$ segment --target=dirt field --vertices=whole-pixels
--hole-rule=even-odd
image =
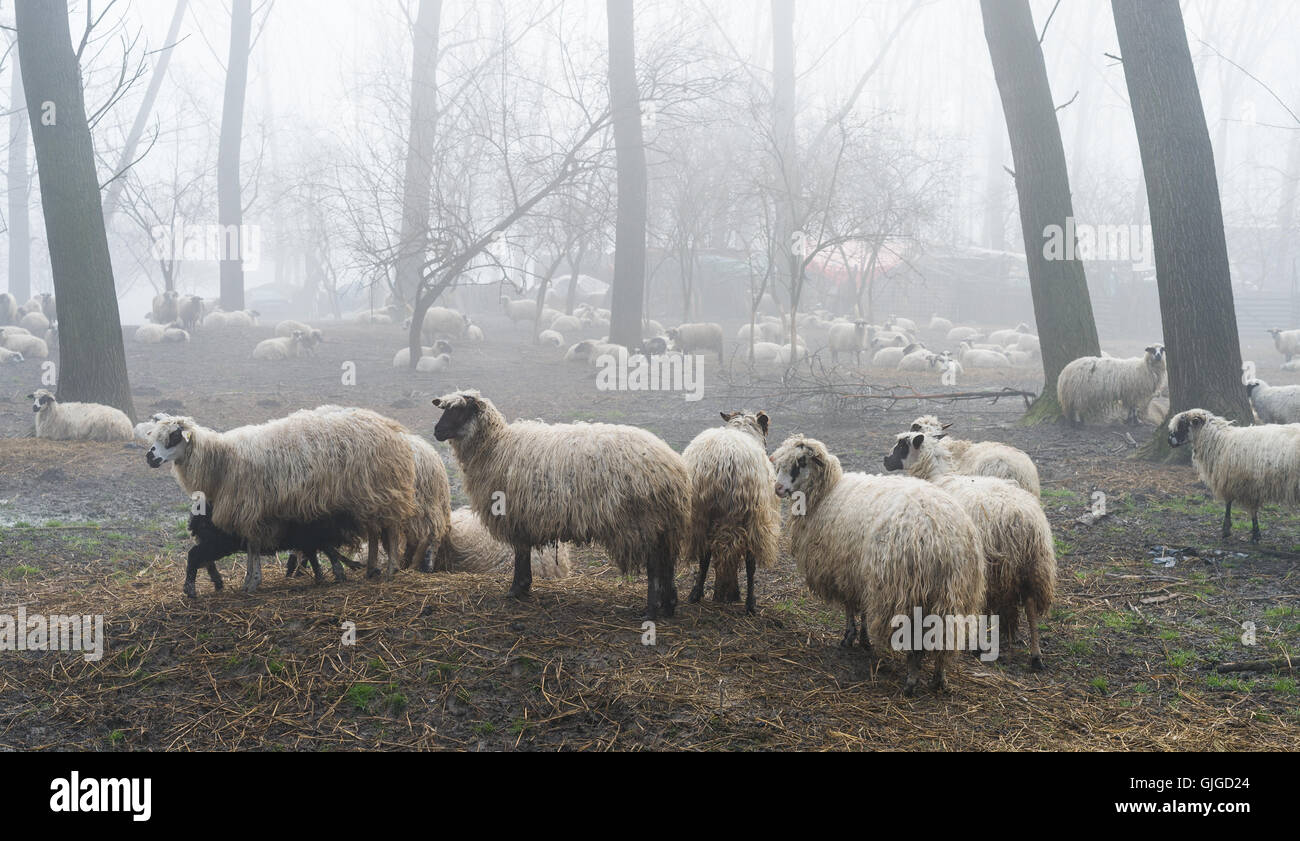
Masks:
[[[889,441],[919,413],[939,413],[959,436],[1006,441],[1026,450],[1040,467],[1044,505],[1056,534],[1060,571],[1056,603],[1043,623],[1044,673],[1032,672],[1023,642],[1005,647],[995,664],[962,657],[950,675],[948,694],[903,698],[901,660],[873,664],[861,650],[837,648],[843,617],[808,594],[788,555],[759,578],[759,614],[748,618],[741,605],[685,604],[694,565],[678,563],[679,615],[657,623],[655,646],[641,644],[645,581],[621,578],[592,547],[579,549],[578,574],[563,581],[538,581],[528,602],[507,600],[508,574],[428,575],[407,571],[388,581],[314,585],[270,565],[259,594],[241,592],[242,561],[222,561],[228,587],[218,594],[201,575],[199,600],[182,597],[188,502],[167,470],[150,470],[138,445],[36,442],[27,393],[40,385],[37,363],[0,367],[0,612],[103,614],[107,640],[103,659],[92,663],[73,653],[0,652],[0,749],[752,749],[875,749],[1240,750],[1300,747],[1300,690],[1293,672],[1217,672],[1221,662],[1293,656],[1300,645],[1300,519],[1295,511],[1265,509],[1261,545],[1249,545],[1249,519],[1238,516],[1231,540],[1217,537],[1222,512],[1188,467],[1150,465],[1127,458],[1152,428],[1017,428],[1020,398],[971,402],[832,400],[813,395],[806,382],[785,393],[777,380],[725,375],[709,358],[703,400],[688,403],[681,393],[598,392],[592,368],[560,362],[561,351],[531,347],[503,321],[486,318],[487,344],[456,348],[452,372],[418,376],[389,366],[404,337],[398,328],[323,327],[329,340],[314,359],[258,364],[248,354],[269,326],[248,335],[203,335],[183,347],[127,345],[137,414],[171,410],[221,430],[325,403],[360,405],[391,415],[429,438],[439,413],[428,400],[457,387],[478,387],[510,417],[604,421],[645,426],[680,450],[723,409],[764,408],[773,416],[770,448],[796,430],[823,439],[851,470],[878,472]],[[1245,354],[1272,384],[1291,382],[1264,335]],[[1041,388],[1033,374],[968,375],[958,388]],[[845,394],[908,383],[901,374],[867,371]],[[1109,515],[1090,526],[1078,520],[1104,492]],[[465,503],[450,450],[438,444],[450,469],[454,506]],[[921,394],[944,390],[929,373],[911,383]],[[1154,565],[1158,546],[1170,547],[1175,566]],[[344,622],[355,623],[356,645],[343,645]],[[1114,352],[1131,352],[1143,343],[1103,343]],[[355,364],[356,385],[342,383],[347,362]],[[1241,642],[1246,622],[1254,623],[1255,645]]]

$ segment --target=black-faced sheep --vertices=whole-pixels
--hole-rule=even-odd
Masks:
[[[426,572],[488,572],[513,567],[514,551],[512,546],[495,539],[469,507],[461,507],[451,512],[449,530],[444,540],[433,552]],[[571,574],[571,553],[568,543],[559,543],[535,548],[531,552],[532,573],[535,578],[550,579],[566,577]]]
[[[436,440],[449,441],[464,474],[465,488],[476,513],[495,538],[511,544],[516,554],[511,596],[526,597],[531,585],[531,548],[560,541],[602,544],[622,573],[646,567],[648,580],[647,615],[651,618],[673,616],[677,601],[674,577],[675,561],[689,535],[691,480],[681,457],[655,435],[637,427],[605,424],[547,424],[535,421],[518,421],[509,425],[493,404],[475,391],[460,391],[432,401],[444,411],[435,428]]]
[[[223,433],[200,426],[188,417],[161,416],[154,424],[145,461],[153,468],[171,462],[174,476],[185,494],[204,493],[216,527],[247,542],[248,565],[244,589],[255,592],[261,581],[260,555],[278,545],[280,523],[311,523],[347,514],[363,525],[370,538],[367,576],[378,576],[378,545],[381,540],[392,564],[396,540],[406,523],[416,516],[413,459],[403,426],[368,410],[324,406],[258,425],[244,426]]]
[[[842,645],[850,645],[858,633],[854,619],[862,614],[862,645],[889,640],[895,617],[911,617],[917,609],[927,617],[974,617],[985,604],[985,576],[981,534],[954,497],[927,482],[910,477],[844,473],[838,460],[821,442],[798,435],[788,438],[772,456],[778,496],[795,498],[789,522],[792,554],[812,593],[846,611],[846,629]],[[951,655],[950,639],[933,651],[935,664],[932,688],[943,689],[945,665]],[[919,683],[923,649],[909,652],[905,694],[913,695]]]
[[[53,440],[128,441],[134,439],[134,428],[126,414],[116,408],[100,404],[75,402],[59,403],[52,392],[41,388],[27,397],[33,401],[36,437]]]
[[[884,457],[884,467],[891,471],[907,469],[911,475],[931,482],[957,499],[980,530],[986,565],[986,589],[985,614],[999,616],[999,628],[1012,640],[1018,631],[1020,608],[1024,609],[1029,629],[1031,669],[1043,669],[1038,628],[1039,617],[1045,617],[1053,599],[1057,567],[1051,527],[1036,497],[1007,480],[985,476],[965,476],[956,474],[950,452],[940,445],[943,433],[909,432],[898,435],[894,449]]]
[[[1161,344],[1146,347],[1144,356],[1125,359],[1105,357],[1083,357],[1073,360],[1062,369],[1057,382],[1057,394],[1064,415],[1073,425],[1080,425],[1087,419],[1103,419],[1118,402],[1127,412],[1126,423],[1137,425],[1139,416],[1159,390],[1166,371],[1165,352]]]
[[[1247,394],[1256,413],[1261,421],[1266,424],[1281,424],[1300,423],[1300,386],[1270,386],[1260,379],[1253,379],[1246,383]]]
[[[1237,427],[1227,420],[1200,408],[1177,413],[1169,421],[1169,443],[1174,448],[1192,442],[1192,460],[1200,479],[1225,506],[1222,537],[1229,537],[1231,530],[1231,510],[1234,502],[1243,504],[1251,514],[1252,527],[1251,542],[1259,542],[1258,509],[1267,503],[1295,504],[1300,501],[1300,425],[1278,424]]]
[[[755,612],[754,569],[770,567],[776,562],[781,514],[772,492],[775,476],[764,447],[770,419],[765,413],[723,412],[724,426],[703,430],[681,453],[691,477],[691,555],[699,564],[698,577],[688,599],[692,604],[702,599],[711,561],[715,568],[714,601],[719,602],[739,601],[738,572],[743,562],[747,577],[746,613]]]

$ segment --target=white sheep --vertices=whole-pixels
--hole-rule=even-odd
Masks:
[[[251,358],[259,360],[278,360],[301,357],[305,353],[303,333],[296,331],[291,336],[266,339],[258,343],[253,350]]]
[[[562,334],[566,333],[573,334],[580,333],[583,326],[581,321],[574,316],[560,315],[552,320],[547,327],[548,330]]]
[[[770,342],[754,342],[753,347],[754,364],[769,365],[778,365],[786,354],[785,348],[786,346]]]
[[[872,367],[882,368],[897,369],[903,358],[909,354],[921,349],[919,345],[908,345],[904,347],[893,346],[881,348],[873,356],[871,362]]]
[[[789,525],[791,552],[810,590],[820,598],[845,609],[846,622],[842,646],[850,646],[858,633],[855,617],[862,617],[861,641],[864,647],[890,639],[895,617],[911,618],[917,609],[925,616],[974,617],[985,604],[985,573],[980,534],[965,511],[950,495],[919,478],[844,473],[838,460],[821,442],[798,435],[788,438],[772,456],[778,497],[793,497]],[[923,650],[909,650],[905,695],[914,695],[919,681]],[[944,687],[944,668],[951,654],[949,639],[934,651],[935,670],[931,685],[937,691]]]
[[[994,331],[987,336],[989,342],[999,346],[1006,346],[1015,343],[1021,335],[1029,334],[1031,329],[1028,325],[1022,322],[1017,327],[1013,328]]]
[[[1052,530],[1036,496],[1004,479],[985,476],[959,475],[949,449],[941,445],[944,434],[912,431],[900,434],[891,452],[884,458],[884,467],[890,471],[906,469],[912,476],[931,482],[954,497],[980,530],[986,565],[986,591],[985,614],[999,616],[999,628],[1011,639],[1016,637],[1022,607],[1029,627],[1031,669],[1043,669],[1038,628],[1039,617],[1045,617],[1053,599],[1057,567]]]
[[[201,296],[195,295],[189,295],[179,301],[177,307],[178,319],[186,330],[193,331],[203,321],[204,311],[204,302]]]
[[[15,363],[20,363],[25,361],[23,354],[19,352],[9,350],[0,346],[0,364]]]
[[[146,324],[139,326],[133,335],[133,340],[138,343],[147,344],[155,344],[163,341],[163,337],[167,328],[163,325],[159,324]]]
[[[472,343],[482,343],[485,337],[482,328],[472,323],[467,326],[465,336],[466,340]]]
[[[439,306],[429,307],[424,317],[421,332],[423,340],[432,344],[437,337],[446,337],[454,339],[464,338],[470,322],[466,316],[454,309]]]
[[[502,298],[501,301],[504,313],[511,320],[512,324],[517,327],[519,321],[535,321],[538,315],[537,302],[531,299],[513,300]]]
[[[1037,497],[1041,494],[1039,476],[1035,465],[1026,453],[1009,445],[994,441],[975,442],[947,437],[940,438],[940,434],[950,428],[951,424],[943,424],[933,415],[917,417],[910,427],[911,432],[924,432],[932,435],[930,442],[933,446],[942,448],[954,472],[964,475],[983,476],[1005,479]]]
[[[917,372],[934,370],[937,366],[939,356],[921,346],[916,346],[914,350],[905,350],[903,357],[899,361],[897,367],[899,371]]]
[[[1159,390],[1165,374],[1166,364],[1163,345],[1156,344],[1146,347],[1144,356],[1125,359],[1102,357],[1083,357],[1073,360],[1062,369],[1057,382],[1057,394],[1064,415],[1073,425],[1081,425],[1085,419],[1102,418],[1118,403],[1127,411],[1126,423],[1138,424],[1138,413],[1145,410],[1151,399]]]
[[[1264,380],[1252,379],[1246,383],[1247,394],[1256,413],[1261,421],[1266,424],[1281,424],[1300,423],[1300,385],[1282,386],[1269,386]]]
[[[704,430],[681,452],[691,477],[691,556],[699,565],[697,578],[688,600],[694,604],[702,599],[711,562],[715,568],[714,602],[734,602],[740,599],[738,575],[742,563],[747,573],[746,613],[755,613],[754,570],[776,564],[780,526],[780,510],[772,492],[775,476],[764,446],[770,420],[765,412],[721,412],[725,425]]]
[[[445,371],[450,367],[451,361],[451,356],[447,353],[443,353],[431,356],[423,356],[417,361],[416,368],[416,372],[427,373],[435,373]]]
[[[1278,328],[1272,328],[1267,331],[1272,337],[1277,351],[1285,356],[1285,362],[1290,362],[1295,355],[1300,354],[1300,330],[1282,330]]]
[[[973,340],[981,335],[977,329],[972,327],[959,326],[951,329],[946,336],[947,341],[956,343],[957,342]]]
[[[564,338],[562,334],[553,329],[549,329],[541,332],[538,337],[540,344],[549,345],[557,348],[564,346]]]
[[[7,328],[0,338],[0,345],[8,350],[21,353],[25,359],[47,359],[49,354],[47,343],[41,338],[25,333],[11,332]]]
[[[725,356],[723,331],[721,325],[714,322],[686,323],[666,331],[666,335],[676,349],[686,354],[691,354],[702,351],[712,351],[717,354],[720,362]]]
[[[1000,369],[1006,369],[1011,367],[1011,363],[1007,356],[998,351],[974,348],[971,343],[963,341],[959,346],[958,357],[964,367],[975,368]]]
[[[450,442],[464,477],[464,488],[476,513],[494,536],[515,548],[515,567],[510,596],[526,597],[531,587],[531,548],[560,541],[601,543],[622,573],[646,567],[648,580],[647,609],[648,618],[673,616],[677,605],[674,565],[689,535],[691,486],[686,464],[665,442],[645,430],[630,426],[579,423],[550,425],[532,420],[508,424],[493,404],[475,391],[459,391],[432,401],[444,411],[435,428],[435,439]]]
[[[900,328],[914,334],[917,328],[915,323],[912,319],[891,315],[886,324],[892,324],[895,328]]]
[[[167,290],[156,294],[152,301],[151,319],[153,323],[161,325],[176,321],[179,315],[179,293],[174,290]]]
[[[1231,511],[1234,501],[1243,504],[1251,514],[1252,527],[1251,542],[1259,542],[1258,509],[1266,503],[1297,504],[1300,500],[1300,424],[1272,424],[1240,427],[1203,409],[1191,409],[1174,415],[1169,421],[1169,442],[1172,448],[1192,441],[1192,460],[1200,479],[1225,506],[1222,537],[1229,537],[1231,530]]]
[[[445,466],[436,448],[422,437],[408,432],[405,438],[410,447],[414,468],[414,490],[417,515],[403,525],[402,532],[403,545],[401,566],[404,570],[414,563],[424,564],[426,556],[437,552],[449,534],[450,526],[450,489]]]
[[[23,315],[19,321],[19,326],[35,333],[41,333],[50,328],[50,320],[40,311],[33,311]]]
[[[128,416],[120,410],[110,406],[93,403],[69,402],[59,403],[52,392],[41,388],[27,397],[33,401],[36,438],[57,440],[118,441],[131,441],[134,436],[134,428]]]
[[[850,323],[836,323],[831,325],[828,336],[829,346],[831,351],[833,363],[838,364],[840,353],[852,353],[856,364],[861,365],[861,354],[867,348],[868,326],[864,320]]]
[[[292,337],[296,331],[302,335],[302,348],[306,353],[314,355],[316,346],[324,341],[322,331],[302,322],[291,320],[286,320],[278,323],[273,334],[277,337]]]
[[[0,326],[11,325],[16,323],[18,319],[19,307],[16,300],[12,294],[6,292],[0,294]]]
[[[488,572],[514,566],[514,551],[511,546],[495,538],[468,506],[451,511],[449,532],[433,556],[430,572]],[[562,542],[534,548],[531,553],[532,574],[535,578],[554,579],[570,576],[572,569],[570,545]]]
[[[941,317],[934,313],[931,318],[928,327],[929,331],[946,334],[953,329],[953,324],[949,319]]]

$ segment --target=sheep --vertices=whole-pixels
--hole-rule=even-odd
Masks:
[[[353,319],[357,324],[376,325],[384,325],[393,324],[394,320],[391,315],[385,312],[377,311],[367,311],[355,315]]]
[[[807,347],[800,339],[797,347],[792,347],[789,343],[781,345],[777,354],[777,364],[788,367],[793,363],[806,358],[808,355]]]
[[[1016,339],[1014,347],[1019,350],[1037,354],[1041,352],[1040,341],[1038,336],[1031,334],[1020,334]]]
[[[831,325],[828,338],[833,363],[838,365],[838,357],[841,352],[853,353],[855,364],[861,365],[861,352],[866,348],[868,324],[862,320],[850,323],[839,323]]]
[[[493,403],[475,391],[460,391],[435,399],[432,404],[444,411],[435,428],[435,439],[449,442],[464,474],[464,487],[474,510],[493,536],[510,544],[516,553],[510,597],[527,597],[531,584],[531,548],[559,541],[601,543],[622,573],[647,568],[647,618],[673,616],[677,602],[674,575],[675,561],[689,535],[691,486],[689,473],[681,457],[659,438],[638,427],[603,424],[549,424],[522,420],[508,425]]]
[[[59,403],[52,392],[41,388],[27,397],[33,401],[35,437],[53,440],[80,440],[105,442],[134,440],[134,428],[128,416],[119,409],[101,404],[74,402]]]
[[[932,435],[931,444],[944,449],[955,473],[972,476],[987,476],[1007,480],[1038,498],[1041,494],[1039,475],[1031,458],[1022,451],[1009,445],[993,441],[977,442],[944,437],[939,441],[938,436],[950,428],[952,423],[942,424],[935,415],[925,415],[917,418],[910,426],[910,431],[926,433]]]
[[[242,310],[230,312],[216,310],[205,317],[204,322],[206,327],[213,330],[222,329],[250,329],[256,325],[256,312],[249,310]]]
[[[891,315],[886,324],[891,324],[910,333],[915,333],[917,328],[914,321],[910,319]]]
[[[15,324],[18,320],[19,308],[15,298],[11,293],[0,293],[0,326]]]
[[[1017,349],[1008,349],[1005,354],[1008,360],[1013,367],[1030,367],[1033,363],[1035,358],[1035,354],[1030,352]]]
[[[899,347],[893,346],[880,349],[872,357],[871,366],[896,369],[904,357],[923,349],[918,345],[910,344],[905,347]]]
[[[959,344],[958,357],[964,366],[974,368],[1005,369],[1011,366],[1010,360],[1003,354],[997,351],[973,348],[970,343],[964,341]]]
[[[1005,346],[1010,344],[1017,340],[1019,336],[1030,332],[1031,328],[1023,322],[1014,328],[994,331],[988,335],[988,342],[1001,346]]]
[[[467,326],[465,336],[466,340],[472,343],[483,343],[485,336],[480,326],[471,323]]]
[[[174,325],[169,325],[164,329],[162,337],[162,342],[175,343],[182,343],[190,341],[190,335],[186,330]]]
[[[787,346],[769,342],[755,342],[753,345],[753,356],[755,364],[768,364],[772,365],[779,364],[781,360],[786,354],[785,347]]]
[[[0,347],[0,364],[15,363],[20,363],[25,361],[23,354],[19,352]]]
[[[941,332],[946,334],[953,329],[953,325],[950,320],[934,314],[931,318],[928,327],[931,332]]]
[[[47,343],[41,338],[25,333],[10,332],[6,331],[0,339],[0,345],[8,350],[21,353],[25,359],[47,359],[49,354]]]
[[[147,344],[154,344],[162,342],[167,328],[165,326],[157,324],[148,324],[139,326],[133,335],[133,340],[138,343]]]
[[[405,434],[414,464],[414,488],[418,514],[406,523],[402,529],[403,549],[401,563],[403,569],[409,568],[417,560],[423,565],[427,554],[441,546],[449,534],[450,522],[450,490],[446,470],[439,453],[426,439],[411,433]]]
[[[870,649],[872,636],[878,643],[889,638],[895,616],[911,617],[916,609],[927,616],[962,617],[975,616],[985,601],[985,564],[979,531],[957,501],[934,485],[912,477],[843,473],[839,460],[819,441],[799,435],[789,437],[771,457],[777,477],[775,489],[778,496],[795,498],[790,520],[791,552],[810,590],[823,600],[842,607],[847,615],[842,646],[849,647],[858,633],[854,616],[862,615],[861,645]],[[911,650],[904,693],[913,696],[919,682],[923,650]],[[944,670],[951,653],[946,645],[934,652],[935,669],[931,685],[936,692],[944,687]]]
[[[901,371],[929,371],[937,367],[938,355],[921,347],[910,353],[906,353],[898,362],[897,369]]]
[[[1011,640],[1016,636],[1022,607],[1029,627],[1031,669],[1039,671],[1043,669],[1037,621],[1047,613],[1053,599],[1057,566],[1051,527],[1036,496],[1000,477],[957,475],[950,451],[942,445],[943,434],[913,431],[900,434],[892,451],[884,457],[884,467],[891,471],[907,469],[912,476],[929,481],[953,496],[980,530],[986,565],[986,588],[985,614],[999,616],[999,626]]]
[[[42,293],[38,296],[41,303],[41,310],[49,322],[53,323],[57,321],[57,312],[55,295],[51,293]]]
[[[258,343],[253,349],[252,358],[259,360],[278,360],[301,357],[304,353],[304,337],[301,331],[295,331],[291,336],[266,339]]]
[[[1290,362],[1295,355],[1300,354],[1300,330],[1282,330],[1278,328],[1273,328],[1266,331],[1272,336],[1275,347],[1279,353],[1283,354],[1286,362]]]
[[[178,309],[179,293],[174,290],[167,290],[156,294],[152,301],[151,320],[156,324],[166,324],[177,320],[179,314]]]
[[[973,340],[981,335],[978,330],[972,327],[954,327],[947,333],[946,338],[948,342],[959,342],[969,340]]]
[[[433,554],[427,572],[489,572],[513,565],[514,552],[511,546],[495,539],[469,507],[461,507],[451,512],[449,529],[445,538]],[[532,549],[531,555],[532,575],[537,578],[552,579],[567,577],[572,573],[570,545],[562,542]]]
[[[541,344],[548,345],[558,348],[563,346],[564,342],[564,338],[562,334],[552,329],[548,329],[541,332],[538,337]]]
[[[421,358],[451,352],[451,345],[444,340],[439,340],[432,346],[421,346]],[[410,347],[403,347],[396,352],[393,358],[392,367],[396,369],[409,368],[410,352]]]
[[[378,577],[378,546],[381,541],[393,567],[395,539],[418,513],[415,495],[415,466],[403,426],[368,410],[323,406],[258,425],[240,427],[223,433],[203,427],[189,417],[158,416],[150,433],[146,461],[152,469],[170,462],[174,478],[185,494],[204,493],[214,526],[247,542],[248,565],[243,589],[253,593],[261,583],[260,554],[278,545],[284,522],[312,523],[332,517],[351,516],[369,535],[367,577]]]
[[[676,349],[686,354],[690,354],[700,351],[714,351],[721,362],[725,355],[722,326],[713,322],[706,323],[686,323],[666,331],[666,335]]]
[[[204,303],[202,297],[195,295],[189,295],[180,300],[177,307],[177,317],[185,330],[192,331],[203,322],[204,311],[203,307]]]
[[[1264,380],[1252,379],[1246,383],[1247,393],[1253,407],[1260,420],[1265,424],[1279,424],[1300,423],[1300,385],[1282,386],[1269,386]]]
[[[1057,394],[1064,415],[1073,425],[1080,426],[1087,418],[1102,417],[1118,401],[1127,411],[1126,423],[1135,426],[1138,422],[1138,412],[1144,409],[1159,389],[1166,370],[1163,345],[1156,344],[1146,347],[1144,356],[1127,359],[1117,359],[1101,357],[1083,357],[1073,360],[1062,369],[1057,382]]]
[[[31,331],[38,332],[42,332],[48,329],[50,325],[49,321],[43,313],[39,311],[25,313],[19,321],[19,326]]]
[[[531,299],[513,300],[502,298],[501,302],[505,314],[511,321],[513,326],[518,326],[519,321],[536,321],[538,314],[536,301]]]
[[[434,356],[423,356],[417,361],[416,368],[416,372],[427,373],[435,373],[445,371],[450,367],[451,357],[449,353],[442,353]]]
[[[734,602],[739,600],[738,572],[743,562],[747,576],[746,613],[755,614],[754,576],[756,568],[773,566],[777,557],[781,513],[772,492],[775,476],[764,446],[770,420],[765,412],[721,412],[725,426],[706,429],[694,438],[681,454],[691,478],[691,555],[699,564],[697,579],[687,601],[697,603],[703,595],[711,561],[715,569],[714,602]]]
[[[565,355],[564,360],[570,362],[587,362],[591,361],[592,353],[593,349],[597,343],[595,340],[583,340],[569,347]]]
[[[547,329],[561,334],[566,333],[572,334],[581,332],[583,326],[580,320],[573,316],[561,315],[551,321]]]
[[[444,336],[456,339],[464,338],[470,322],[467,317],[454,309],[438,306],[428,308],[423,319],[421,333],[424,341],[431,343],[439,336]]]
[[[1225,506],[1222,538],[1229,538],[1231,530],[1231,511],[1234,501],[1243,504],[1251,514],[1252,528],[1251,543],[1259,543],[1258,509],[1264,504],[1271,502],[1289,504],[1300,502],[1300,424],[1269,424],[1235,428],[1230,421],[1199,408],[1178,413],[1169,420],[1169,443],[1172,448],[1192,441],[1192,460],[1200,479]]]
[[[312,328],[307,324],[294,320],[286,320],[278,322],[273,333],[277,337],[291,337],[295,331],[300,332],[304,338],[304,342],[310,341],[313,346],[323,340],[323,335],[320,330]]]

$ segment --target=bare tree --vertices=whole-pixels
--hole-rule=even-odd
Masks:
[[[236,254],[222,253],[220,263],[220,294],[222,307],[229,311],[244,309],[244,280],[242,258],[244,247],[242,236],[243,213],[240,166],[243,126],[243,115],[252,32],[252,13],[251,0],[233,0],[231,10],[231,26],[218,154],[218,219],[225,233],[223,241],[227,248],[232,240],[238,244]]]
[[[618,198],[614,275],[612,288],[610,338],[613,342],[631,347],[639,344],[641,339],[642,307],[645,285],[647,200],[647,174],[636,66],[633,0],[607,0],[610,104],[613,119],[618,178],[617,194]]]
[[[397,258],[395,291],[398,299],[403,301],[414,300],[428,246],[431,180],[433,176],[433,159],[437,126],[437,67],[439,55],[439,34],[442,0],[420,0],[419,10],[414,25],[408,142],[402,198],[402,224]]]
[[[28,145],[30,128],[24,95],[18,49],[15,43],[11,81],[7,185],[9,250],[8,255],[8,289],[21,303],[31,296],[31,274],[29,196],[30,189],[29,152]]]

